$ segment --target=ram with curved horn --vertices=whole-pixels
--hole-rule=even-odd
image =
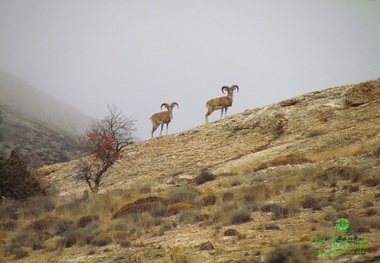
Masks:
[[[172,111],[175,105],[176,106],[179,108],[179,106],[177,102],[174,102],[169,105],[168,103],[162,103],[161,106],[161,110],[163,106],[167,108],[167,111],[159,112],[152,115],[151,119],[152,125],[151,137],[153,140],[153,134],[156,129],[161,125],[161,127],[160,136],[161,136],[163,129],[164,124],[166,124],[166,134],[168,134],[168,126],[170,122],[173,118]]]
[[[208,116],[212,114],[213,111],[221,109],[221,120],[223,116],[223,110],[225,114],[226,117],[227,115],[227,111],[228,107],[232,106],[233,98],[233,93],[236,89],[239,93],[239,87],[236,85],[232,85],[231,87],[227,86],[222,86],[221,90],[224,95],[224,91],[227,91],[227,96],[211,99],[207,101],[206,106],[208,110],[205,116],[206,123],[208,123]]]

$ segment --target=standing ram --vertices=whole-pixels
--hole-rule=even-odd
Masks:
[[[227,111],[228,107],[232,106],[233,98],[233,93],[236,88],[239,93],[239,87],[236,85],[232,85],[231,87],[226,86],[222,86],[221,90],[224,95],[224,90],[226,90],[228,94],[225,96],[217,98],[211,99],[207,101],[206,106],[208,110],[205,116],[206,123],[208,123],[208,117],[213,111],[221,109],[221,120],[223,116],[223,111],[225,112],[225,116],[227,115]]]
[[[179,107],[178,103],[174,102],[169,105],[168,103],[162,103],[161,106],[161,110],[163,106],[167,108],[167,111],[159,112],[152,115],[151,119],[152,125],[151,137],[153,140],[153,134],[156,129],[161,125],[161,127],[160,136],[161,136],[163,129],[164,124],[166,124],[166,134],[168,134],[168,126],[172,118],[173,118],[172,111],[175,105],[176,106],[179,108]]]

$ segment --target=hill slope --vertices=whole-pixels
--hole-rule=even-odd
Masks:
[[[246,165],[248,170],[255,170],[263,163],[277,157],[296,153],[318,162],[333,160],[340,157],[356,155],[379,146],[380,110],[379,112],[380,80],[376,80],[363,83],[333,88],[310,93],[261,108],[248,110],[209,124],[193,128],[183,132],[137,143],[124,148],[124,158],[110,169],[104,180],[103,188],[112,187],[124,187],[130,184],[130,180],[153,181],[160,183],[178,174],[198,174],[201,170],[206,168],[216,172],[235,172],[239,174],[246,173],[241,167]],[[58,172],[49,175],[46,180],[63,180],[62,174]],[[60,164],[45,168],[54,170],[58,167],[69,168],[74,163]],[[71,186],[59,185],[60,192],[66,192]]]
[[[380,246],[380,219],[379,215],[380,197],[380,79],[313,92],[260,108],[247,110],[218,121],[179,133],[137,143],[124,148],[124,158],[111,167],[103,179],[101,194],[88,201],[88,213],[95,213],[101,216],[103,225],[99,238],[121,229],[127,232],[128,249],[118,244],[117,237],[107,248],[113,256],[99,250],[86,256],[81,248],[74,247],[61,252],[60,258],[78,262],[84,258],[89,262],[113,260],[119,262],[256,262],[284,255],[295,258],[302,262],[339,262],[338,253],[315,256],[316,250],[336,251],[335,244],[328,241],[317,242],[336,230],[335,222],[339,217],[349,218],[351,231],[356,232],[356,238],[350,246],[363,238],[367,240],[368,252],[375,252]],[[51,191],[58,194],[62,204],[81,196],[86,187],[86,183],[74,181],[77,161],[43,167],[40,171],[45,174],[44,181]],[[144,197],[169,199],[169,206],[164,206],[162,211],[145,206],[135,199]],[[364,261],[356,255],[352,262],[371,262],[368,255]],[[35,252],[36,261],[44,258],[47,254]],[[141,211],[128,212],[128,208],[140,207]],[[224,234],[228,230],[237,235]],[[159,208],[158,203],[151,203],[154,207]],[[126,218],[116,218],[124,213]],[[206,177],[212,173],[216,178]],[[180,211],[181,207],[191,210]]]
[[[71,160],[77,156],[73,150],[76,144],[76,136],[83,133],[91,119],[79,112],[72,107],[32,87],[25,82],[7,73],[0,72],[0,113],[3,123],[0,124],[0,156],[7,158],[11,150],[14,149],[32,166],[38,166]]]

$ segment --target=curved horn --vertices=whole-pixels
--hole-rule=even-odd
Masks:
[[[170,107],[168,103],[162,103],[161,106],[161,110],[164,105],[169,111],[169,107]]]
[[[175,104],[179,109],[179,106],[177,102],[174,102],[169,105],[171,106],[169,107],[174,108]]]
[[[221,89],[221,90],[224,95],[224,91],[226,88],[228,93],[229,89],[231,88],[227,86],[223,86]]]
[[[233,90],[237,89],[238,93],[239,91],[239,87],[236,85],[232,85],[231,88]]]

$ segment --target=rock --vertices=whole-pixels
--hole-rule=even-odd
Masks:
[[[214,248],[213,244],[209,241],[205,242],[200,245],[200,250],[210,250],[214,249]]]
[[[375,99],[376,99],[376,97],[380,92],[380,88],[378,82],[379,81],[368,81],[355,86],[350,90],[348,92],[347,91],[345,103],[351,107],[356,107],[367,103]]]

